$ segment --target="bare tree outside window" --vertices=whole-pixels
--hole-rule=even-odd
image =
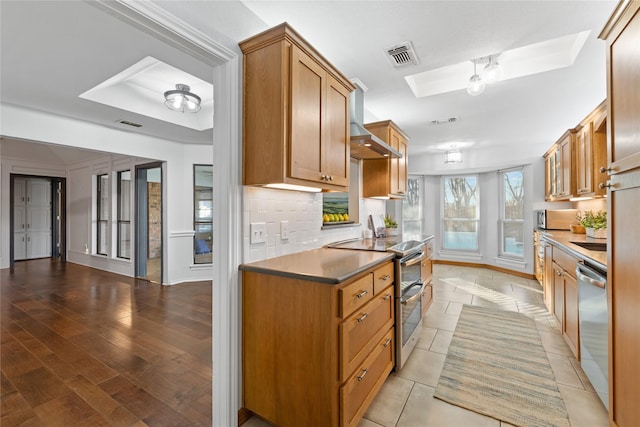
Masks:
[[[479,206],[478,201],[478,178],[474,175],[469,176],[451,177],[444,177],[443,184],[443,249],[450,250],[478,251],[478,243]]]

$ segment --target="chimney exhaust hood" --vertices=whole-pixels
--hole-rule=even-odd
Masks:
[[[364,91],[357,80],[352,82],[356,88],[350,95],[350,153],[351,158],[364,159],[403,158],[401,153],[393,148],[385,142],[365,129],[363,124],[364,116],[364,104],[363,106]]]

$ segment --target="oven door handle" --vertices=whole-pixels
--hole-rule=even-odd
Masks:
[[[419,262],[423,255],[423,251],[420,251],[416,253],[401,261],[401,263],[400,263],[402,267],[409,266],[410,266],[418,262]]]
[[[416,299],[420,298],[425,288],[425,283],[421,282],[416,282],[408,287],[403,293],[405,293],[409,290],[417,286],[420,286],[420,290],[417,293],[406,299],[401,298],[399,302],[403,305],[405,305],[416,300]]]

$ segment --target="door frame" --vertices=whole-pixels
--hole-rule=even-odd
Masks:
[[[164,284],[164,267],[165,245],[164,246],[165,228],[164,220],[165,214],[164,175],[164,162],[157,161],[138,165],[135,165],[134,216],[135,221],[134,232],[134,277],[142,279],[146,279],[147,275],[148,241],[148,209],[147,170],[159,168],[161,172],[161,176],[160,189],[162,200],[160,212],[161,232],[160,283]]]
[[[14,197],[15,199],[14,185],[16,178],[22,178],[29,179],[29,178],[50,180],[51,188],[51,211],[50,215],[51,227],[51,259],[59,257],[61,262],[67,262],[66,249],[67,245],[66,238],[66,219],[67,215],[66,208],[66,177],[58,177],[9,173],[10,184],[9,207],[9,267],[13,268],[15,264],[14,241]],[[53,184],[61,184],[60,187],[61,192],[59,201],[56,194],[57,186]],[[56,213],[60,210],[60,218],[59,223],[56,217]],[[56,247],[56,241],[60,238],[60,248]]]

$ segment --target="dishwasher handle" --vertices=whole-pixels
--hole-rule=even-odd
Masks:
[[[576,275],[579,281],[581,281],[600,288],[605,289],[606,283],[606,277],[603,276],[598,272],[593,269],[582,263],[578,263],[576,269]]]

